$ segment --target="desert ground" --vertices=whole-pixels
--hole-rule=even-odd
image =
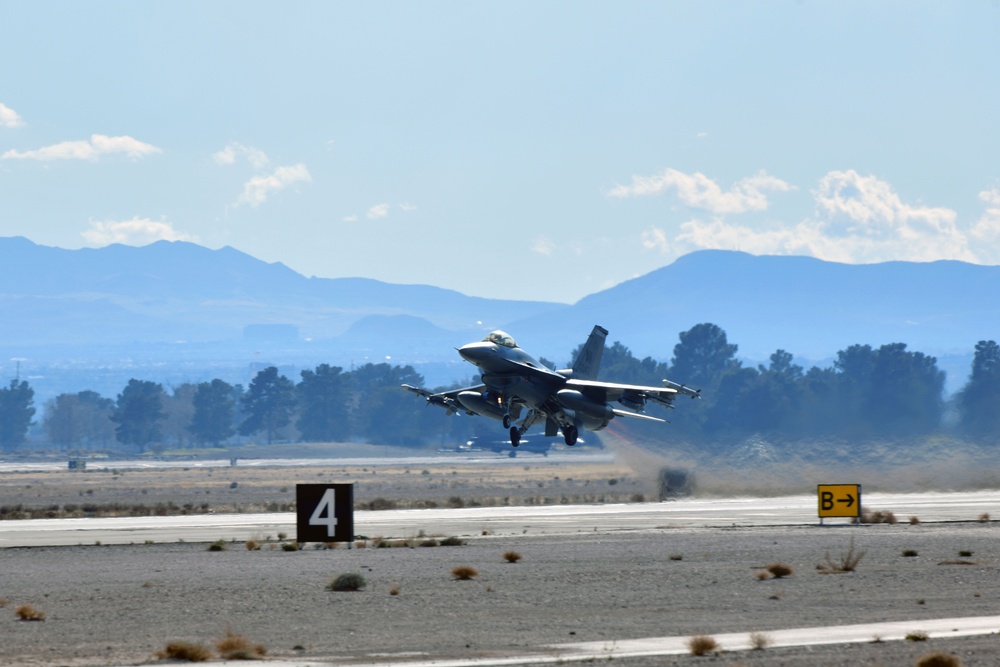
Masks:
[[[1000,525],[970,518],[969,522],[711,529],[695,528],[554,537],[474,535],[461,546],[421,546],[444,535],[371,536],[358,548],[292,550],[274,536],[261,536],[259,550],[229,542],[212,551],[202,543],[0,549],[0,664],[40,666],[136,665],[160,662],[155,655],[176,640],[213,647],[229,630],[247,637],[274,658],[364,663],[423,658],[503,657],[553,644],[734,632],[766,632],[787,628],[911,620],[916,634],[923,619],[1000,614]],[[641,457],[621,457],[596,463],[576,463],[526,456],[504,466],[455,465],[451,460],[416,465],[199,468],[132,470],[90,466],[88,472],[0,473],[0,504],[9,514],[33,508],[65,515],[95,504],[124,513],[141,504],[149,511],[256,511],[262,508],[289,509],[296,482],[355,481],[357,505],[387,503],[402,506],[642,501],[655,502],[655,466]],[[913,665],[921,655],[940,650],[956,654],[965,666],[1000,663],[1000,636],[879,642],[873,632],[872,643],[812,648],[769,648],[709,655],[613,659],[630,667],[658,665]],[[825,574],[816,567],[840,562],[850,549],[853,536],[855,553],[865,552],[854,572]],[[360,592],[335,592],[326,588],[334,576],[358,573],[368,582]],[[15,611],[27,603],[45,614],[44,621],[20,621]],[[776,561],[790,566],[793,574],[779,578],[757,574]],[[475,568],[479,575],[466,582],[451,575],[458,565]],[[522,557],[513,564],[503,557],[512,550]]]

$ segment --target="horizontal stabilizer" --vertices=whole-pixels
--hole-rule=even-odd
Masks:
[[[617,409],[613,409],[614,416],[623,417],[637,418],[650,421],[662,423],[669,423],[668,420],[663,419],[644,414],[633,412]]]

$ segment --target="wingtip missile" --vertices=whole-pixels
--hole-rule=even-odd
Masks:
[[[696,390],[688,387],[685,385],[674,382],[666,379],[665,378],[662,382],[665,388],[671,389],[679,393],[695,398],[700,398],[701,389]]]

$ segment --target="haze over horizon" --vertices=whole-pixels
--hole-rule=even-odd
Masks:
[[[9,64],[0,96],[0,236],[23,236],[41,245],[73,248],[185,239],[213,249],[227,246],[309,276],[372,278],[390,283],[435,285],[478,297],[570,302],[667,265],[691,251],[711,248],[859,263],[950,259],[1000,265],[1000,135],[993,126],[1000,109],[998,3],[635,3],[455,4],[199,2],[66,4],[42,1],[5,8],[9,33],[0,45],[0,59]]]

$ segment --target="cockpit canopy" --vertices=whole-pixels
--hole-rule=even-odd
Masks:
[[[496,344],[503,347],[512,348],[516,348],[517,345],[513,338],[508,334],[500,330],[490,332],[483,340],[483,342],[488,342]]]

